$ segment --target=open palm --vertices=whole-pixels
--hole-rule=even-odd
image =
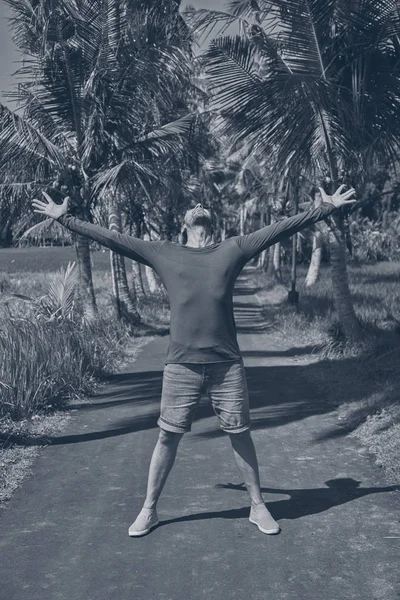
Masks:
[[[41,214],[53,219],[57,219],[68,211],[68,202],[70,198],[66,197],[61,205],[56,204],[47,193],[43,191],[43,195],[46,201],[42,201],[37,199],[32,200],[32,205],[34,208],[34,212]]]
[[[346,186],[343,184],[335,191],[333,195],[328,195],[323,188],[319,187],[319,189],[323,203],[331,203],[337,208],[347,205],[356,203],[357,201],[354,197],[355,192],[355,188],[350,188],[348,191],[344,192],[343,191]]]

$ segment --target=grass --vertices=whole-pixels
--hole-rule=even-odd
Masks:
[[[314,348],[313,353],[319,357],[319,368],[314,369],[315,383],[323,389],[326,396],[338,410],[338,417],[343,426],[343,432],[359,440],[374,456],[378,465],[383,466],[389,479],[399,481],[400,472],[400,308],[398,300],[400,289],[400,262],[389,262],[359,266],[349,265],[349,279],[357,316],[362,324],[366,339],[360,347],[342,343],[334,313],[331,282],[328,269],[323,269],[320,280],[311,289],[303,286],[306,270],[300,266],[299,277],[300,304],[298,312],[286,302],[290,278],[288,270],[284,270],[284,285],[273,285],[262,272],[255,272],[253,280],[260,289],[259,298],[264,305],[266,314],[271,322],[275,331],[295,347],[306,346]]]
[[[45,293],[54,269],[67,264],[74,256],[72,248],[48,248],[28,248],[0,250],[1,265],[5,268],[0,273],[0,288],[7,301],[0,304],[0,385],[1,391],[0,418],[6,416],[16,421],[34,414],[63,406],[71,396],[90,394],[94,382],[117,367],[124,358],[128,347],[134,344],[135,334],[141,335],[147,327],[141,325],[130,329],[122,322],[116,318],[109,265],[109,252],[92,252],[94,286],[98,307],[98,315],[95,320],[86,323],[74,318],[51,322],[37,315],[32,304],[12,295],[19,294],[38,300]],[[169,309],[165,292],[161,290],[156,294],[142,299],[139,307],[144,324],[148,323],[155,329],[168,327]],[[128,276],[132,277],[127,260]]]
[[[390,337],[390,331],[395,332],[400,325],[400,307],[398,301],[400,278],[400,261],[391,263],[378,263],[374,265],[365,265],[361,267],[349,266],[349,276],[350,286],[357,316],[362,324],[367,337],[371,336],[377,340],[383,333],[386,338]],[[294,335],[297,340],[305,335],[307,343],[318,345],[331,343],[334,339],[334,334],[337,327],[334,310],[332,289],[329,269],[323,268],[320,279],[311,289],[304,286],[304,282],[306,271],[305,267],[300,267],[298,274],[298,287],[300,295],[299,313],[289,306],[285,306],[290,276],[288,270],[284,270],[283,274],[285,285],[274,286],[274,295],[279,294],[281,301],[280,313],[284,316],[277,324],[283,334],[289,336]],[[259,272],[254,275],[256,284],[262,289],[260,298],[270,304],[269,300],[271,285],[267,278],[265,273]]]
[[[8,416],[15,421],[25,417],[65,405],[71,395],[91,393],[93,379],[97,379],[114,368],[124,352],[125,335],[120,325],[112,324],[102,316],[96,322],[78,326],[73,321],[53,322],[35,321],[27,316],[17,318],[3,317],[0,322],[0,385],[2,389],[2,401],[0,407],[0,416]]]
[[[84,323],[77,321],[50,322],[38,317],[29,302],[14,298],[10,294],[22,294],[37,300],[45,293],[52,273],[76,259],[73,247],[40,248],[0,249],[0,444],[0,501],[9,498],[27,471],[37,451],[33,446],[23,447],[9,440],[25,440],[42,434],[53,435],[68,421],[65,411],[60,411],[76,399],[82,400],[94,391],[104,376],[131,361],[152,333],[167,328],[169,320],[169,308],[165,292],[161,290],[151,298],[141,300],[139,308],[144,323],[130,330],[115,315],[108,251],[92,252],[93,279],[98,307],[98,316],[95,321]],[[130,261],[126,261],[129,277],[131,281]],[[8,298],[7,304],[1,302]]]
[[[71,246],[60,247],[59,245],[52,247],[34,247],[12,248],[0,248],[0,273],[3,275],[36,274],[51,272],[56,270],[61,266],[66,266],[68,263],[76,260],[76,254],[75,249]],[[110,262],[109,257],[109,252],[101,250],[91,254],[95,272],[104,272],[109,269]]]

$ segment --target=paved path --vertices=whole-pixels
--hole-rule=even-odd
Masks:
[[[309,381],[313,366],[302,359],[301,351],[280,346],[269,333],[244,278],[237,287],[236,308],[251,397],[254,442],[258,451],[266,502],[283,529],[279,536],[264,536],[248,520],[248,501],[235,465],[227,437],[219,432],[216,418],[205,403],[200,406],[192,433],[183,437],[175,465],[159,505],[160,526],[144,538],[130,539],[126,532],[141,506],[150,456],[158,434],[156,425],[163,361],[168,339],[160,337],[147,345],[135,364],[112,378],[112,382],[87,404],[78,409],[66,430],[41,455],[34,465],[34,476],[28,479],[0,513],[0,596],[6,600],[232,600],[398,600],[400,596],[399,558],[400,550],[399,495],[384,483],[380,469],[358,454],[356,442],[341,436],[332,409]]]

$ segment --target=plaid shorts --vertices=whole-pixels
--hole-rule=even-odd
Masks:
[[[190,431],[196,408],[202,395],[207,394],[212,404],[213,409],[219,420],[220,428],[224,431],[231,433],[240,433],[250,428],[249,398],[243,360],[232,362],[222,362],[202,364],[193,363],[167,364],[164,369],[160,415],[158,424],[162,429],[177,433],[184,433]]]

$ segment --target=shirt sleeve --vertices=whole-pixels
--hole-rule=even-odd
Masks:
[[[164,242],[160,241],[146,241],[126,234],[122,234],[94,224],[79,219],[71,215],[67,214],[57,218],[58,222],[68,229],[83,236],[86,236],[111,250],[143,264],[153,267],[155,258]]]
[[[319,206],[306,212],[298,214],[292,217],[281,220],[271,225],[262,228],[252,233],[234,238],[247,260],[249,260],[265,249],[307,227],[327,217],[335,211],[336,207],[330,203],[324,203]]]

